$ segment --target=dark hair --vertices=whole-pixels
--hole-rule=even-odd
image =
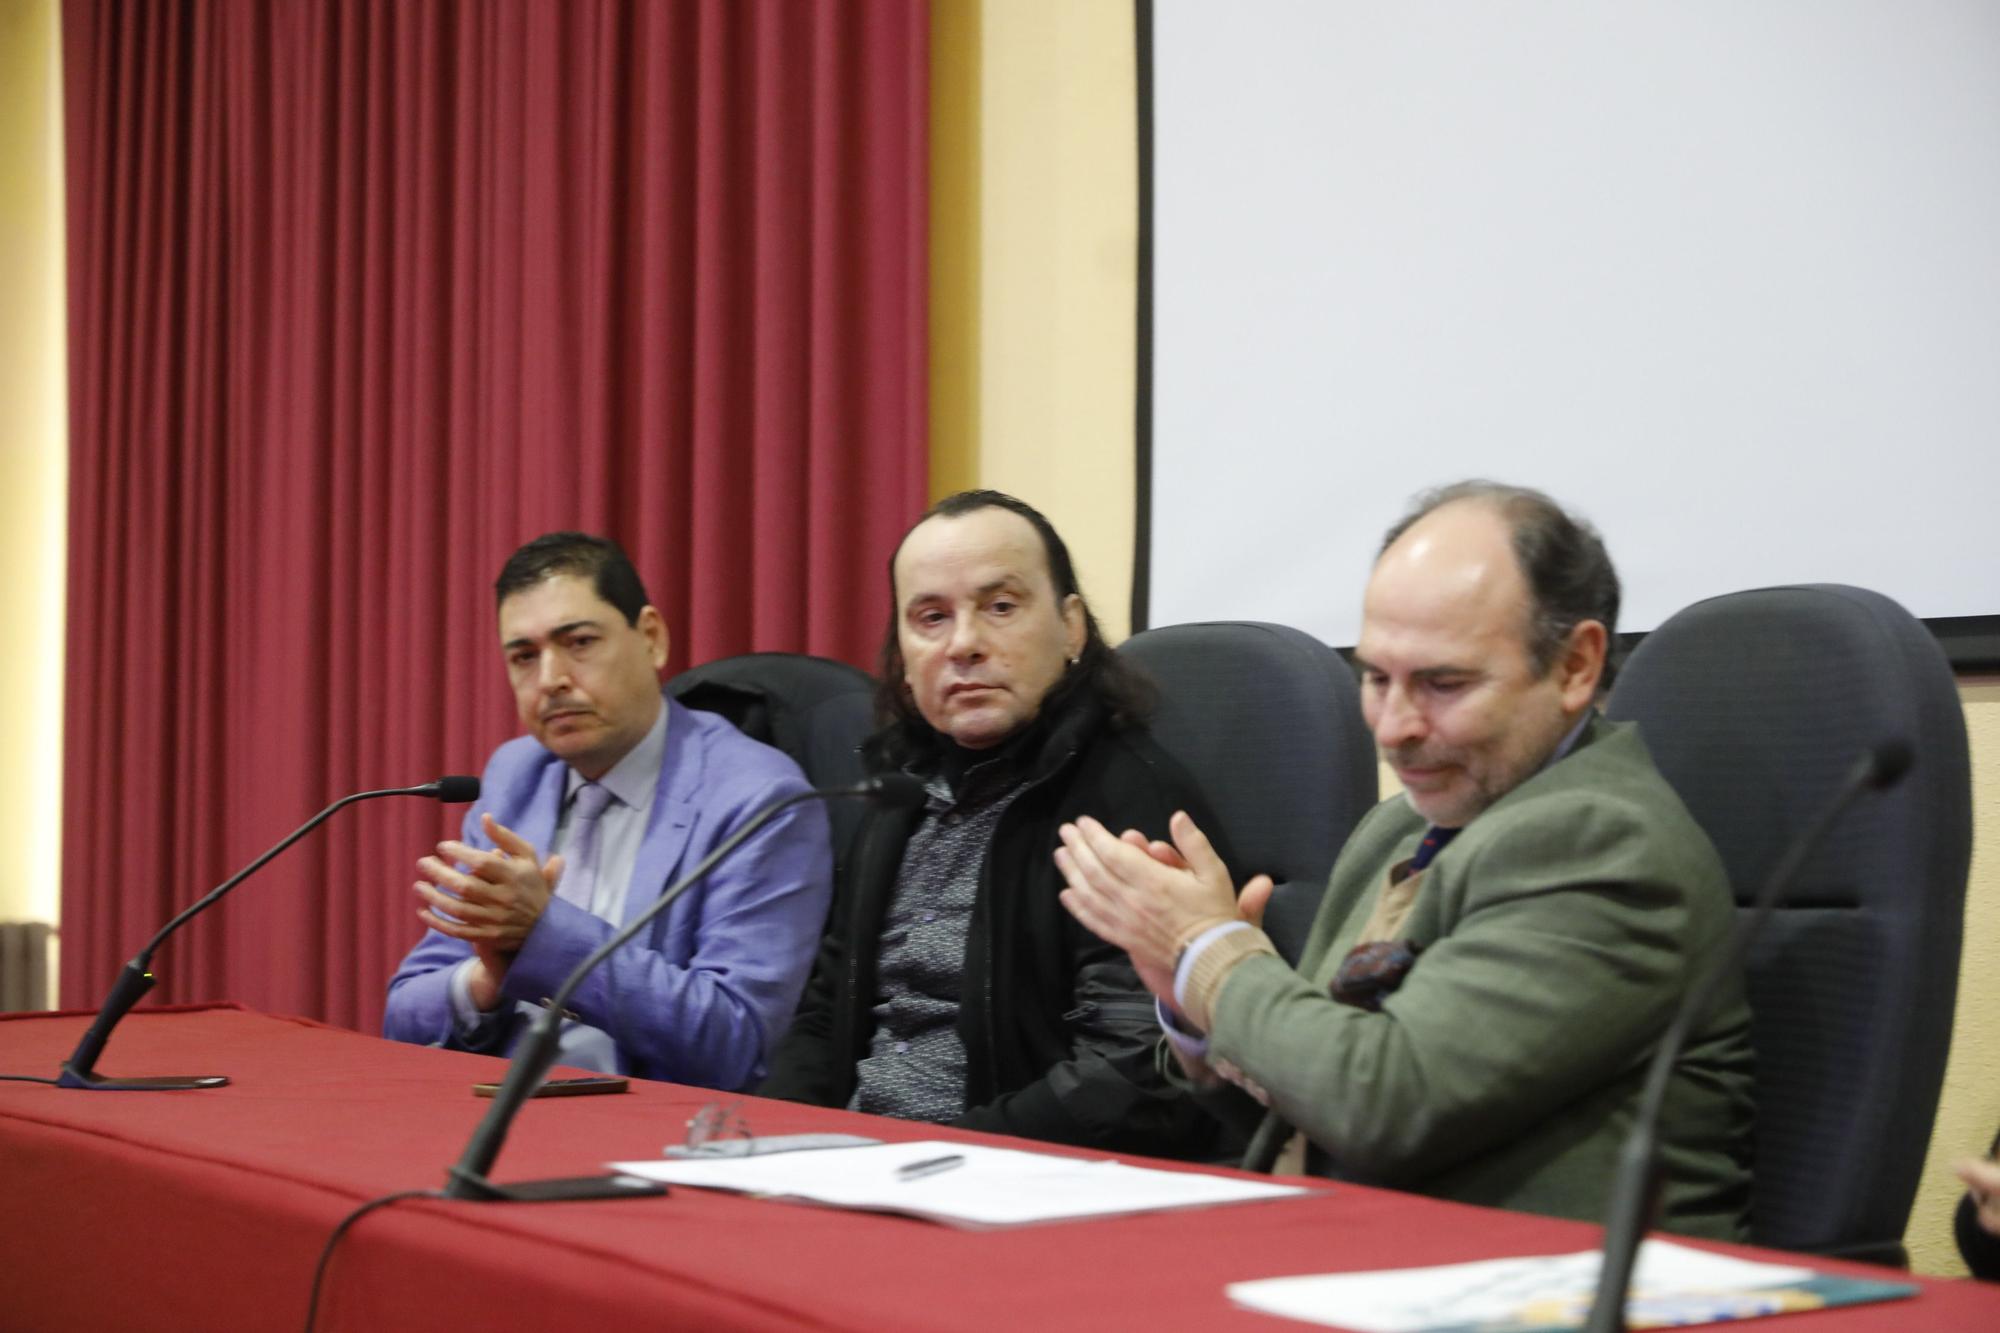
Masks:
[[[912,531],[935,518],[958,518],[988,507],[1006,510],[1026,520],[1041,539],[1048,571],[1058,603],[1072,594],[1079,597],[1084,615],[1085,641],[1076,661],[1042,700],[1041,716],[1057,715],[1075,699],[1094,695],[1114,729],[1144,723],[1157,701],[1156,687],[1135,666],[1112,651],[1079,588],[1068,549],[1045,516],[1026,502],[996,490],[979,489],[958,492],[936,502],[907,530],[889,560],[890,613],[879,659],[876,713],[883,730],[875,744],[885,761],[899,765],[938,746],[938,735],[916,708],[906,689],[906,671],[899,638],[900,611],[895,584],[895,558]]]
[[[1598,689],[1608,690],[1616,674],[1617,620],[1620,602],[1619,579],[1599,534],[1588,521],[1570,514],[1542,491],[1475,478],[1418,495],[1410,511],[1385,534],[1378,556],[1426,515],[1448,504],[1464,500],[1480,501],[1496,509],[1510,526],[1512,548],[1530,592],[1534,610],[1526,641],[1537,672],[1547,673],[1576,625],[1593,619],[1604,626],[1607,637],[1606,658]]]
[[[556,575],[568,575],[591,580],[596,595],[622,613],[630,624],[636,625],[641,611],[650,603],[640,578],[621,547],[608,538],[572,531],[546,533],[524,544],[509,557],[495,582],[496,606],[511,596]]]

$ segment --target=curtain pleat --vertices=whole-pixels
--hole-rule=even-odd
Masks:
[[[558,526],[609,532],[627,547],[671,626],[674,668],[746,650],[801,650],[870,665],[886,607],[881,573],[896,538],[925,501],[927,11],[920,0],[479,0],[163,0],[136,6],[73,0],[64,13],[69,218],[72,492],[65,786],[63,1003],[88,1006],[160,923],[340,794],[476,769],[515,728],[495,638],[490,580],[516,544]],[[407,800],[347,810],[168,946],[157,962],[161,1000],[219,997],[372,1030],[390,969],[416,936],[413,860],[457,824],[454,813]]]

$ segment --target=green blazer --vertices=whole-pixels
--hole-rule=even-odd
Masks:
[[[1596,718],[1573,750],[1478,815],[1431,863],[1400,936],[1423,946],[1415,966],[1377,1014],[1331,1000],[1327,986],[1364,924],[1391,867],[1411,857],[1426,824],[1399,795],[1366,816],[1341,853],[1297,971],[1268,954],[1248,958],[1227,975],[1214,1002],[1209,1059],[1230,1062],[1269,1093],[1272,1108],[1255,1131],[1245,1165],[1266,1170],[1295,1126],[1308,1134],[1312,1171],[1479,1204],[1585,1219],[1601,1218],[1652,1050],[1673,1017],[1697,960],[1724,946],[1734,913],[1725,873],[1709,841],[1653,764],[1634,727]],[[1752,1109],[1749,1016],[1739,977],[1678,1064],[1663,1111],[1661,1226],[1690,1235],[1740,1239],[1747,1217]]]

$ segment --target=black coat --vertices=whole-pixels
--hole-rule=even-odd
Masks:
[[[1095,702],[1085,698],[1042,726],[1028,788],[1003,813],[982,866],[970,923],[957,1028],[967,1055],[967,1107],[959,1127],[1098,1148],[1197,1158],[1213,1151],[1214,1125],[1190,1100],[1159,1077],[1152,1050],[1159,1035],[1152,1002],[1123,951],[1098,939],[1073,919],[1057,898],[1064,884],[1052,858],[1061,824],[1088,813],[1116,832],[1132,827],[1164,840],[1171,814],[1185,808],[1214,840],[1218,831],[1192,779],[1140,729],[1111,730]],[[832,920],[792,1029],[774,1053],[760,1095],[844,1107],[855,1092],[857,1063],[867,1054],[873,1036],[880,934],[908,842],[922,817],[922,810],[881,810],[867,816],[836,899]]]

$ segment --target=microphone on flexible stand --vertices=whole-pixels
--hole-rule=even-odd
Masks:
[[[1726,951],[1688,990],[1678,1014],[1655,1051],[1634,1124],[1623,1147],[1606,1222],[1603,1263],[1584,1333],[1625,1333],[1625,1302],[1640,1244],[1657,1211],[1660,1181],[1657,1157],[1659,1120],[1673,1068],[1696,1027],[1707,1018],[1726,978],[1739,972],[1755,935],[1837,819],[1855,799],[1868,790],[1887,790],[1900,780],[1915,761],[1911,745],[1902,739],[1880,742],[1859,758],[1819,816],[1795,839],[1761,889],[1749,914],[1739,919]]]
[[[543,1080],[558,1053],[562,1020],[569,999],[591,971],[632,939],[746,839],[781,812],[804,801],[858,797],[896,808],[920,805],[926,799],[922,781],[903,773],[876,774],[851,787],[812,790],[788,796],[762,809],[621,930],[582,961],[563,981],[514,1053],[510,1067],[488,1111],[471,1136],[458,1163],[448,1169],[444,1198],[525,1202],[640,1197],[665,1193],[664,1185],[623,1175],[564,1178],[499,1185],[487,1178],[516,1113]]]
[[[169,921],[121,971],[94,1022],[63,1067],[56,1086],[92,1090],[179,1090],[222,1086],[230,1080],[225,1076],[180,1076],[113,1078],[96,1074],[93,1067],[115,1025],[156,983],[149,966],[154,953],[170,935],[223,897],[229,891],[343,807],[364,800],[393,796],[432,797],[444,803],[466,803],[477,799],[481,787],[478,777],[455,775],[415,787],[367,791],[347,796],[327,807],[241,871]]]

